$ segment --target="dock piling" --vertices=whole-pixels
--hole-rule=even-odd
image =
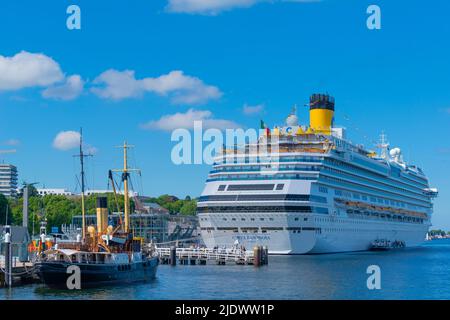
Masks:
[[[10,287],[12,286],[12,261],[11,242],[11,238],[9,226],[5,226],[6,232],[5,237],[4,235],[5,249],[5,275],[4,279],[5,283],[5,286]]]
[[[173,245],[170,249],[170,263],[172,266],[176,266],[176,247],[174,246]]]

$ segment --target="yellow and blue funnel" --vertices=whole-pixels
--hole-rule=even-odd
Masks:
[[[335,102],[333,97],[327,94],[312,94],[310,97],[310,127],[314,132],[319,133],[330,135],[334,120],[334,110]]]

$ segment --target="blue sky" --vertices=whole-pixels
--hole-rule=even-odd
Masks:
[[[336,97],[336,123],[347,127],[351,139],[371,147],[381,130],[385,130],[392,145],[401,147],[407,160],[421,166],[430,178],[432,185],[440,188],[440,196],[435,203],[434,226],[450,229],[450,170],[450,53],[448,13],[450,6],[446,1],[288,1],[228,0],[215,7],[213,0],[93,1],[62,1],[1,1],[0,9],[0,149],[18,149],[16,154],[0,155],[0,159],[18,165],[21,181],[38,182],[48,187],[76,188],[77,161],[72,156],[74,149],[62,150],[55,148],[54,140],[58,133],[83,128],[87,144],[96,150],[95,157],[87,161],[88,188],[107,188],[106,170],[120,165],[120,152],[113,147],[126,139],[137,146],[132,157],[142,170],[142,190],[149,195],[168,193],[180,196],[200,194],[209,168],[204,165],[172,165],[169,153],[174,145],[170,140],[171,115],[202,117],[214,123],[258,127],[260,118],[270,125],[280,124],[295,103],[302,107],[312,92],[328,92]],[[381,7],[382,30],[368,30],[366,9],[372,3]],[[75,3],[81,8],[81,30],[68,30],[66,8]],[[299,108],[300,122],[308,123],[307,109]],[[25,62],[35,74],[24,74],[19,67]]]

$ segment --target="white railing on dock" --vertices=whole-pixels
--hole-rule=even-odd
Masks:
[[[238,249],[218,249],[196,248],[176,248],[176,258],[180,261],[186,260],[189,261],[195,260],[198,261],[206,261],[229,262],[233,262],[237,264],[253,264],[254,256],[253,251],[246,251]],[[171,255],[171,248],[167,247],[157,247],[156,249],[161,259],[170,259]]]

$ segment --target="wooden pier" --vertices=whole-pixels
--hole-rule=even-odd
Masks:
[[[28,283],[35,282],[37,281],[37,277],[34,273],[34,266],[32,262],[20,262],[16,259],[13,259],[12,270],[12,278],[13,282],[12,285],[15,286]],[[5,284],[5,265],[3,257],[0,257],[0,287],[3,287]]]
[[[243,265],[252,265],[259,266],[268,264],[268,251],[266,247],[256,246],[252,251],[248,251],[237,249],[218,249],[194,248],[157,247],[156,250],[158,252],[161,264],[168,264],[175,265],[178,263],[182,265],[206,265],[209,261],[221,265],[230,264]]]

